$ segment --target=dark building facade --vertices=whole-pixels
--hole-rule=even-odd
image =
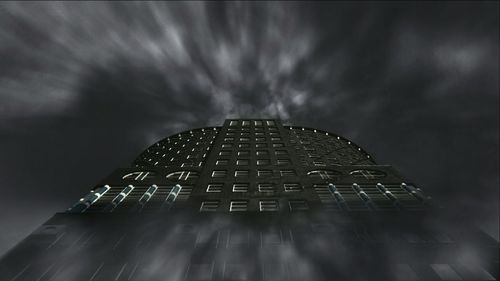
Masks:
[[[496,280],[498,276],[498,243],[478,230],[453,231],[432,220],[439,207],[412,182],[404,178],[391,166],[377,164],[373,158],[359,146],[340,136],[316,129],[282,125],[278,119],[236,119],[225,121],[223,126],[190,130],[163,139],[142,152],[130,168],[119,168],[99,183],[65,212],[57,214],[3,257],[0,263],[0,275],[7,280]]]

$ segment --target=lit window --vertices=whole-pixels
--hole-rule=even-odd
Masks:
[[[229,142],[234,141],[234,138],[232,137],[227,137],[223,139],[225,140],[223,141]]]
[[[222,177],[226,177],[227,173],[227,171],[225,170],[216,170],[212,172],[212,176],[213,178]]]
[[[246,200],[233,200],[235,201],[231,201],[230,206],[230,212],[239,211],[247,211],[248,205],[248,201]]]
[[[258,143],[254,145],[257,147],[255,148],[267,148],[267,143]]]
[[[269,126],[274,126],[275,124],[275,122],[271,120],[267,120],[269,121],[266,121],[266,124]]]
[[[273,137],[272,136],[271,141],[281,141],[281,138],[279,137]]]
[[[242,150],[244,151],[239,151],[238,154],[238,156],[249,156],[250,152],[247,150]]]
[[[240,145],[239,143],[239,148],[249,148],[250,146],[250,144],[248,143],[241,143]]]
[[[257,137],[256,140],[258,142],[264,142],[265,140],[265,138],[263,137]]]
[[[249,160],[245,159],[240,159],[242,160],[237,160],[236,163],[236,165],[249,165]]]
[[[250,141],[250,138],[246,137],[242,137],[238,140],[242,141],[246,141],[244,142]]]
[[[273,147],[275,148],[280,147],[284,147],[284,144],[282,143],[273,143]]]
[[[259,120],[255,120],[257,121],[254,121],[254,125],[257,126],[262,126],[263,124],[263,122]]]
[[[238,125],[238,121],[237,120],[233,120],[231,121],[230,122],[230,126],[237,126]]]
[[[236,170],[235,173],[235,177],[248,177],[249,175],[249,171],[247,170]]]
[[[315,170],[307,173],[307,175],[314,178],[329,179],[333,179],[339,176],[340,174],[340,172],[332,170]]]
[[[250,125],[250,121],[244,120],[246,121],[242,121],[242,126],[249,126]]]
[[[256,151],[256,155],[258,156],[262,156],[266,155],[266,156],[268,155],[268,151],[264,150],[258,150],[260,151]]]
[[[247,183],[237,183],[233,184],[233,192],[248,192],[249,184]]]
[[[364,169],[360,170],[355,170],[350,172],[350,175],[357,178],[374,179],[378,179],[383,178],[387,175],[384,172],[376,170],[371,170]]]
[[[218,160],[216,161],[216,165],[220,166],[224,165],[228,165],[228,160],[224,160],[226,159],[222,160]]]
[[[230,148],[234,145],[231,144],[222,144],[222,148]]]
[[[286,183],[285,182],[284,187],[285,192],[298,192],[302,191],[302,186],[300,184],[296,183]]]
[[[132,179],[138,181],[140,181],[154,178],[156,174],[155,172],[149,171],[137,171],[135,172],[129,173],[123,176],[122,179]]]
[[[190,171],[179,171],[168,174],[166,177],[167,179],[176,180],[182,180],[184,181],[192,179],[198,178],[198,172]]]
[[[221,156],[229,156],[231,155],[231,151],[223,150],[225,151],[220,151],[219,154]]]
[[[260,212],[261,211],[278,211],[279,207],[278,202],[277,200],[261,200],[259,203]]]
[[[258,136],[262,136],[265,134],[262,132],[255,132],[255,135]]]
[[[218,193],[222,192],[222,190],[223,184],[209,184],[207,187],[207,188],[206,192],[211,193]]]

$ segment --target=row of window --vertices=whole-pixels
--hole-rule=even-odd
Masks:
[[[241,142],[248,142],[252,139],[249,137],[240,137],[239,140]],[[257,142],[264,142],[266,141],[266,137],[256,137],[255,140]],[[226,142],[231,142],[235,141],[235,138],[233,137],[225,137],[224,140]],[[280,141],[282,140],[281,137],[271,137],[271,141]]]
[[[235,132],[239,131],[246,132],[251,130],[251,128],[249,127],[230,127],[226,129],[229,132]],[[269,126],[271,127],[267,127],[267,130],[271,132],[277,132],[278,130],[278,128],[274,126]],[[252,129],[255,131],[263,131],[266,129],[263,127],[253,127]]]
[[[270,151],[268,150],[257,150],[255,153],[256,156],[266,156],[270,154]],[[219,152],[219,156],[232,156],[230,155],[234,152],[231,150],[223,150]],[[240,156],[250,156],[250,154],[251,154],[249,150],[244,150],[240,151],[237,151],[237,155]],[[288,155],[288,152],[285,150],[275,150],[274,153],[276,155],[282,156],[284,155]]]
[[[236,165],[248,165],[254,161],[257,165],[261,166],[262,165],[270,165],[272,160],[268,159],[259,159],[255,160],[247,159],[239,159],[237,160],[236,161]],[[276,162],[277,165],[287,165],[291,163],[291,159],[277,159]],[[219,166],[225,166],[229,164],[230,160],[226,159],[221,159],[216,161],[216,165]],[[249,162],[244,162],[247,161]],[[249,164],[244,164],[247,163]]]
[[[384,172],[376,170],[355,170],[350,172],[350,175],[360,178],[371,179],[377,179],[387,176]],[[195,179],[199,177],[199,173],[195,171],[177,171],[169,174],[165,177],[172,180],[182,180]],[[315,170],[307,173],[308,176],[313,178],[328,179],[332,179],[340,175],[340,172],[332,170]],[[146,171],[137,171],[126,174],[121,178],[125,179],[142,180],[154,178],[156,176],[156,172]],[[274,176],[277,171],[268,169],[259,169],[257,172],[257,177],[269,177]],[[228,176],[228,170],[213,170],[211,176],[213,178],[223,178]],[[283,177],[297,176],[297,172],[292,169],[283,169],[279,171],[279,175]],[[249,177],[250,173],[250,170],[237,170],[233,172],[235,177]],[[236,160],[240,162],[244,160]]]
[[[218,178],[225,177],[229,174],[227,170],[214,170],[212,173],[211,177],[214,178]],[[257,170],[257,176],[260,177],[264,177],[273,176],[274,174],[273,170]],[[284,176],[296,176],[297,174],[295,170],[288,169],[286,170],[279,170],[280,176],[286,177]],[[233,173],[235,177],[248,177],[250,174],[250,170],[237,170]]]
[[[276,190],[276,185],[272,183],[259,183],[257,186],[259,192],[268,193],[274,193]],[[296,183],[283,183],[283,190],[286,192],[299,192],[303,190],[303,188],[300,184]],[[212,183],[207,186],[206,193],[222,193],[224,184],[220,183]],[[250,185],[249,183],[235,183],[232,187],[232,192],[237,192],[245,193],[249,191]]]
[[[241,124],[241,126],[245,127],[250,126],[250,125],[252,121],[248,120],[231,120],[229,126],[233,127],[238,125]],[[275,121],[271,120],[256,120],[254,121],[253,122],[254,126],[265,126],[263,125],[272,126],[276,126]]]
[[[252,134],[248,131],[237,132],[231,131],[233,132],[228,132],[226,133],[226,137],[233,137],[240,136],[244,137],[255,136],[267,136],[276,137],[280,136],[279,132],[275,131],[273,131],[265,133],[262,131],[258,130]]]
[[[263,212],[266,211],[280,211],[279,201],[272,199],[270,200],[259,200],[258,210]],[[233,212],[252,211],[249,207],[249,200],[231,200],[229,206],[229,212]],[[209,212],[220,211],[221,200],[207,200],[202,202],[200,208],[200,212]],[[293,200],[288,200],[288,207],[290,211],[305,211],[309,209],[309,206],[306,200],[300,199],[295,199]]]
[[[249,143],[240,143],[242,144],[238,144],[238,148],[248,148],[252,147],[259,148],[268,148],[268,144],[266,143],[257,143],[254,145],[253,146]],[[231,148],[236,147],[236,145],[232,143],[225,143],[220,146],[223,148]],[[284,143],[272,143],[272,147],[274,148],[285,147]]]

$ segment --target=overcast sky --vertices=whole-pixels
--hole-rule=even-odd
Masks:
[[[437,203],[443,205],[450,219],[460,218],[464,225],[477,224],[498,237],[499,137],[499,2],[391,3],[222,3],[216,2],[154,3],[114,2],[83,3],[67,2],[41,3],[1,2],[0,7],[0,191],[0,254],[6,251],[55,213],[64,210],[93,187],[95,183],[118,167],[126,167],[147,146],[173,133],[195,127],[220,125],[228,117],[280,118],[291,124],[315,127],[337,133],[360,144],[382,164],[390,164],[432,196]]]

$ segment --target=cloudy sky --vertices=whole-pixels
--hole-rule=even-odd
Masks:
[[[343,135],[361,145],[382,164],[391,164],[416,183],[444,207],[449,220],[460,218],[464,225],[477,224],[498,238],[499,138],[499,6],[498,2],[395,3],[280,3],[158,2],[146,3],[124,2],[73,3],[65,2],[41,3],[1,2],[0,8],[0,207],[0,255],[6,251],[56,212],[63,211],[102,178],[118,167],[126,167],[147,146],[173,133],[195,127],[219,125],[227,117],[276,117],[292,124],[316,127]]]

